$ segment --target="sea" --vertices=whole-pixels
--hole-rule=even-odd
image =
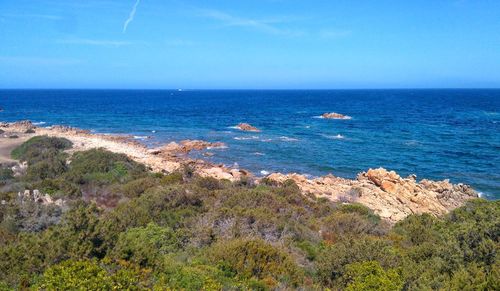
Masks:
[[[188,139],[200,139],[214,142],[219,141],[227,144],[227,148],[209,149],[213,156],[207,157],[198,152],[192,155],[232,167],[247,169],[261,176],[273,172],[297,172],[313,177],[331,173],[339,177],[353,178],[370,168],[384,167],[403,175],[416,174],[418,179],[448,179],[453,182],[470,184],[485,198],[500,199],[500,89],[431,89],[409,90],[0,90],[0,121],[30,120],[39,126],[64,125],[88,129],[98,133],[129,134],[152,148],[167,142]],[[320,115],[326,112],[336,112],[352,117],[344,120],[323,119]],[[262,132],[243,132],[234,127],[243,121],[257,127]]]

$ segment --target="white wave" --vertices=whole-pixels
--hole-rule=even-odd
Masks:
[[[264,156],[265,154],[260,152],[256,152],[252,154],[259,156]]]
[[[150,131],[153,133],[154,133],[158,132],[155,130]]]
[[[481,198],[485,195],[484,194],[483,192],[477,191],[478,197]]]
[[[288,136],[282,136],[278,138],[283,141],[290,142],[299,141],[299,139],[287,137]]]
[[[230,126],[226,128],[235,129],[241,129],[237,126]]]
[[[320,119],[324,119],[324,117],[320,115],[318,116],[313,116],[312,118]]]
[[[206,148],[207,150],[216,149],[225,149],[229,148],[225,145],[220,145],[222,146],[218,146],[212,147],[210,146]]]
[[[271,173],[265,170],[261,170],[260,173],[262,175],[266,176],[270,174]]]
[[[46,124],[47,123],[42,121],[40,122],[34,122],[33,124],[37,126],[40,125]]]
[[[345,139],[345,136],[341,135],[342,134],[332,135],[328,135],[322,134],[323,137],[330,139]]]
[[[133,136],[134,139],[141,140],[149,139],[151,137],[147,136]]]
[[[263,139],[260,141],[265,142],[270,142],[273,140],[271,139]]]
[[[239,140],[256,140],[260,138],[257,136],[247,136],[245,137],[235,137],[232,139]]]

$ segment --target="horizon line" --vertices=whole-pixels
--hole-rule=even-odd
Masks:
[[[97,90],[120,91],[175,91],[179,92],[192,91],[323,91],[346,90],[500,90],[500,87],[413,87],[404,87],[400,88],[396,87],[378,88],[186,88],[188,89],[180,88],[80,88],[74,87],[76,88],[0,88],[0,91],[15,90],[30,90],[34,91],[51,90]]]

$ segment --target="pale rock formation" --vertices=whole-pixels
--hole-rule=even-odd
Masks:
[[[346,115],[345,115],[338,113],[333,112],[329,113],[325,113],[321,115],[322,118],[329,119],[351,119],[351,117]]]
[[[25,202],[26,201],[31,201],[42,204],[43,205],[55,205],[60,207],[64,206],[65,202],[61,199],[53,200],[51,196],[47,194],[41,194],[39,190],[36,189],[32,191],[28,190],[23,191],[25,192],[18,192],[18,197],[21,201]]]
[[[235,127],[243,131],[258,132],[260,132],[261,131],[257,128],[247,123],[240,123]]]
[[[267,179],[280,183],[290,179],[294,181],[304,193],[312,194],[318,197],[325,197],[333,201],[350,202],[358,202],[368,207],[384,219],[394,222],[401,220],[411,214],[429,213],[436,216],[444,214],[457,207],[461,206],[466,200],[478,197],[477,193],[469,186],[461,184],[452,184],[447,181],[437,181],[423,180],[418,184],[413,176],[403,179],[393,171],[388,171],[380,167],[379,169],[371,169],[364,173],[359,174],[356,180],[343,179],[329,175],[313,179],[307,179],[304,175],[272,173]]]

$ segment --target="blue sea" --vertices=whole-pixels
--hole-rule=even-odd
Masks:
[[[186,139],[199,139],[225,142],[229,148],[212,150],[214,156],[205,159],[248,169],[259,175],[269,172],[297,172],[314,176],[332,173],[337,176],[352,178],[369,168],[382,167],[396,171],[402,176],[414,173],[420,178],[443,179],[470,184],[488,198],[500,198],[500,90],[458,90],[343,90],[251,91],[223,90],[219,91],[137,90],[0,90],[0,121],[31,120],[41,126],[60,124],[83,128],[103,133],[131,134],[150,146]],[[330,120],[318,118],[324,112],[336,112],[352,116],[351,120]],[[247,122],[261,129],[261,133],[241,132],[233,127],[240,122]]]

